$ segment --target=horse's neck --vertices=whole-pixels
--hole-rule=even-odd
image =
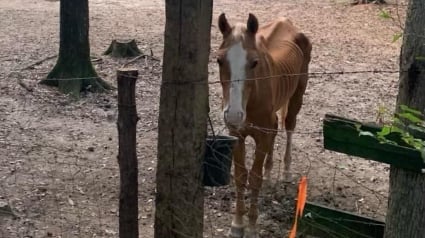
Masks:
[[[277,74],[281,73],[280,67],[280,63],[276,60],[270,52],[266,50],[260,50],[259,59],[259,64],[254,73],[256,79],[256,86],[262,87],[261,86],[261,84],[267,84],[267,80],[268,81],[274,78]]]
[[[267,82],[272,78],[270,77],[276,73],[274,64],[273,59],[270,54],[266,51],[260,49],[258,57],[259,62],[258,65],[254,71],[253,79],[254,81],[253,87],[250,93],[251,94],[249,98],[248,105],[257,107],[262,105],[264,101],[265,97],[270,96],[262,94],[269,92],[270,86]]]
[[[299,65],[301,65],[303,56],[302,52],[296,44],[288,41],[282,41],[280,45],[282,47],[278,49],[276,45],[271,49],[263,47],[259,49],[259,64],[254,72],[255,86],[251,92],[249,104],[255,107],[265,107],[264,110],[275,110],[280,107],[279,105],[282,100],[292,94],[294,90],[294,80],[298,77],[293,75],[300,73]],[[267,108],[270,104],[272,108]]]

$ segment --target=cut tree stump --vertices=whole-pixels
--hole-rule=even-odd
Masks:
[[[104,53],[104,55],[110,55],[113,57],[121,58],[138,56],[142,54],[142,53],[138,48],[136,41],[133,39],[131,40],[113,40],[108,48]]]
[[[382,4],[386,4],[386,1],[384,0],[355,0],[353,1],[352,1],[351,5],[370,4],[368,3]]]

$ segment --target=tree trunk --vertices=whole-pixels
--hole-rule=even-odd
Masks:
[[[390,182],[388,208],[386,220],[385,238],[400,238],[398,237],[420,238],[424,237],[425,231],[425,175],[420,173],[413,172],[391,166],[390,175]],[[423,112],[425,108],[425,63],[424,59],[425,55],[425,27],[425,18],[423,14],[425,11],[425,2],[421,0],[411,0],[409,3],[400,60],[400,73],[399,92],[397,100],[397,110],[399,105],[403,104],[419,110]]]
[[[160,100],[158,150],[157,183],[155,223],[155,238],[199,238],[203,237],[203,204],[204,200],[202,180],[203,176],[203,162],[207,129],[208,97],[208,66],[210,46],[210,35],[212,15],[212,0],[196,0],[178,1],[166,0],[166,17],[164,47],[164,61]]]
[[[64,93],[68,93],[79,98],[80,91],[104,91],[111,88],[111,86],[99,78],[92,65],[90,57],[89,34],[89,15],[88,0],[64,0],[60,2],[60,41],[59,56],[56,65],[48,75],[46,79],[42,80],[40,83],[51,86],[56,86]]]

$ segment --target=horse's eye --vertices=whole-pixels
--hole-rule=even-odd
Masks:
[[[258,60],[253,60],[251,63],[250,68],[252,69],[256,67],[258,63]]]

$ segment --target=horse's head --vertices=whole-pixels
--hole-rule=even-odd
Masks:
[[[218,21],[218,25],[223,37],[223,41],[218,52],[217,61],[219,65],[220,77],[223,93],[223,110],[224,120],[227,125],[238,128],[242,127],[246,118],[246,109],[249,97],[255,82],[247,79],[254,77],[254,70],[258,64],[259,56],[256,45],[255,38],[258,28],[258,19],[250,13],[246,24],[237,23],[232,27],[228,22],[223,12],[219,17]]]

